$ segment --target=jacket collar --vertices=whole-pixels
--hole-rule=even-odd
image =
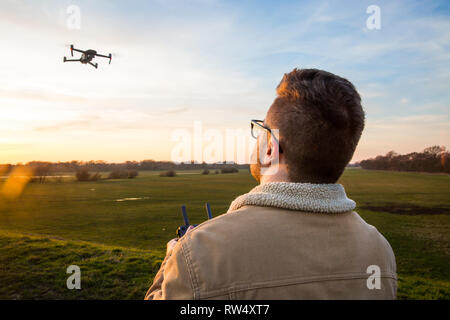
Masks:
[[[237,197],[231,204],[228,212],[234,211],[246,205],[265,206],[301,211],[325,213],[341,213],[351,211],[356,207],[356,203],[347,197],[344,188],[341,184],[318,184],[302,183],[280,182],[272,182],[257,186],[248,193]]]

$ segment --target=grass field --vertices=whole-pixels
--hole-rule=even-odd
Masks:
[[[200,223],[206,219],[204,204],[207,200],[211,205],[214,216],[225,213],[231,201],[256,185],[247,170],[234,174],[218,174],[202,175],[197,172],[190,172],[173,177],[160,177],[156,172],[143,172],[135,179],[80,182],[67,178],[62,182],[30,183],[20,198],[13,201],[0,198],[0,299],[142,299],[162,261],[167,241],[174,237],[176,228],[182,224],[180,205],[186,204],[191,223]],[[340,180],[350,198],[356,201],[358,213],[369,223],[375,226],[388,239],[396,255],[399,279],[398,299],[450,299],[450,180],[448,175],[441,175],[347,169]],[[66,285],[66,268],[73,264],[80,266],[82,273],[81,290],[67,290]]]

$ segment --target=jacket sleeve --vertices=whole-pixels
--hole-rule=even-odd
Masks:
[[[187,299],[191,300],[194,299],[194,294],[190,270],[184,253],[182,243],[177,243],[171,252],[168,253],[162,263],[160,269],[156,275],[152,285],[149,289],[145,297],[146,300],[182,300]]]

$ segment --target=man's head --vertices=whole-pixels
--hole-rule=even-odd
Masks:
[[[285,164],[288,180],[292,182],[315,183],[336,183],[353,155],[364,127],[365,114],[361,106],[361,99],[354,86],[347,80],[328,72],[315,69],[294,69],[291,73],[285,74],[277,88],[277,96],[267,113],[264,124],[271,129],[279,129],[279,143],[283,151],[280,155],[280,163]],[[259,172],[260,162],[252,167],[252,172]],[[269,143],[269,153],[271,152]]]

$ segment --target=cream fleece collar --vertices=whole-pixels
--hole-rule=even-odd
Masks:
[[[351,211],[356,207],[356,203],[347,197],[344,188],[341,184],[319,184],[301,183],[279,182],[273,182],[257,186],[248,193],[237,197],[231,204],[228,212],[234,211],[246,205],[263,206],[274,207],[299,211],[327,213],[341,213]]]

